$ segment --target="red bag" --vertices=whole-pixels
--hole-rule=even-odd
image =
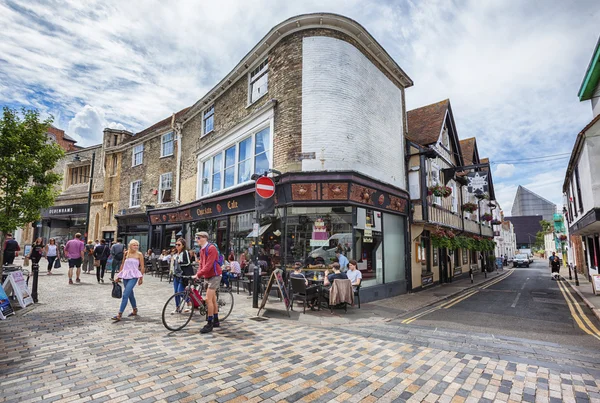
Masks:
[[[194,294],[196,298],[191,298],[193,305],[194,308],[198,308],[199,307],[199,303],[198,302],[202,303],[203,301],[201,295],[198,290],[194,288],[193,290],[192,288],[192,293]]]

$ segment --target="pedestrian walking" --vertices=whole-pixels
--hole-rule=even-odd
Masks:
[[[183,292],[188,283],[188,279],[184,277],[190,277],[194,275],[194,270],[191,261],[190,254],[186,246],[186,242],[183,238],[179,238],[175,244],[177,252],[173,259],[174,264],[173,283],[175,293]],[[176,306],[179,307],[180,302],[180,298],[176,296]]]
[[[128,250],[124,253],[124,257],[118,274],[115,281],[118,283],[122,279],[124,284],[124,289],[118,314],[111,319],[114,321],[119,321],[122,319],[122,315],[129,301],[132,307],[132,312],[127,316],[134,317],[138,315],[137,303],[133,291],[136,284],[142,285],[143,281],[143,276],[145,271],[144,264],[144,256],[139,250],[139,242],[133,238],[129,243]]]
[[[76,268],[76,282],[80,283],[81,268],[84,256],[85,250],[85,245],[83,241],[81,241],[81,236],[80,232],[75,234],[75,239],[69,240],[66,244],[64,248],[65,253],[68,259],[69,270],[68,270],[69,284],[73,284],[73,280],[72,280],[74,268]]]
[[[45,247],[44,253],[48,262],[47,274],[50,275],[52,274],[52,269],[55,261],[58,257],[58,246],[57,246],[54,238],[50,238],[48,243]]]
[[[86,273],[91,273],[94,267],[94,252],[95,246],[91,240],[89,240],[85,246],[85,251],[83,261],[83,272]]]
[[[12,265],[14,262],[16,256],[17,258],[20,247],[17,241],[13,237],[13,233],[6,233],[3,248],[4,260],[3,258],[4,265]]]
[[[197,243],[200,248],[200,258],[198,270],[195,279],[203,278],[207,287],[206,293],[207,311],[208,309],[207,324],[201,329],[200,333],[208,333],[212,331],[214,327],[219,327],[220,323],[218,317],[218,306],[216,293],[220,285],[222,270],[218,262],[222,258],[216,246],[208,242],[208,233],[204,232],[198,232],[195,238]]]
[[[557,257],[555,252],[552,252],[552,256],[549,258],[550,262],[552,276],[552,280],[559,280],[560,278],[560,273],[559,275],[560,269],[560,260],[558,256]]]
[[[43,241],[41,237],[38,237],[34,243],[32,245],[31,251],[27,257],[31,260],[32,263],[39,264],[39,262],[43,256],[45,248]]]
[[[106,243],[105,239],[101,239],[99,245],[94,248],[93,256],[95,260],[94,265],[96,268],[96,275],[98,283],[104,283],[103,279],[105,272],[108,258],[110,254],[110,250]]]
[[[110,256],[112,257],[111,272],[111,281],[114,281],[115,272],[120,267],[123,260],[124,254],[124,247],[122,238],[118,238],[116,243],[111,247],[110,252]]]

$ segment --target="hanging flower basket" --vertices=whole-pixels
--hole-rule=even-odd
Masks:
[[[433,195],[437,197],[442,197],[446,198],[452,194],[452,188],[451,188],[447,186],[437,185],[433,185],[435,186],[430,186],[428,189],[428,195]]]
[[[464,186],[468,185],[469,181],[467,177],[465,176],[459,176],[457,175],[455,179],[456,182]]]
[[[561,234],[559,237],[559,240],[564,242],[565,241],[567,240],[567,236],[565,234]]]
[[[493,217],[491,214],[487,213],[481,216],[482,220],[487,221],[492,221]]]
[[[491,224],[494,225],[500,225],[501,223],[501,221],[497,220],[495,220],[495,219],[491,221]]]
[[[475,194],[475,197],[480,200],[489,200],[489,195],[487,193],[483,193],[481,194]]]
[[[462,206],[463,211],[470,213],[472,213],[477,210],[478,207],[477,204],[469,202],[465,203]]]

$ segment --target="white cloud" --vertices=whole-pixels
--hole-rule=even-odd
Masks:
[[[126,130],[125,126],[116,122],[108,122],[105,118],[104,113],[99,109],[89,105],[85,105],[80,111],[78,111],[68,124],[67,134],[69,135],[78,141],[78,145],[88,145],[97,144],[102,142],[103,132],[104,128],[109,128]]]
[[[509,164],[501,163],[497,165],[493,175],[494,175],[494,178],[509,178],[513,175],[515,170],[515,166],[512,164]]]

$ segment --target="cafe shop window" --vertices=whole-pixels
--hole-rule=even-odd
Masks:
[[[385,213],[381,213],[383,216],[383,232],[384,258],[385,282],[388,283],[396,281],[406,281],[406,220],[403,216]]]
[[[362,208],[356,208],[356,224],[354,227],[354,246],[355,252],[354,256],[358,264],[358,270],[361,271],[363,280],[362,282],[365,286],[379,284],[383,284],[383,266],[384,262],[383,245],[383,240],[382,213],[380,212]]]
[[[424,231],[420,238],[420,242],[418,244],[417,259],[421,266],[421,271],[422,275],[425,275],[431,273],[431,259],[430,255],[431,247],[430,235],[429,231]]]
[[[202,169],[201,186],[202,197],[203,196],[244,183],[249,182],[253,173],[261,174],[267,171],[272,165],[272,143],[270,126],[264,127],[264,126],[253,134],[215,154],[201,162]]]
[[[90,175],[90,168],[89,164],[84,166],[74,167],[70,169],[70,176],[69,174],[70,181],[69,185],[73,185],[85,183],[88,183]]]
[[[345,207],[289,207],[287,211],[287,231],[285,239],[287,253],[285,257],[286,265],[291,266],[294,262],[299,261],[306,265],[331,265],[336,259],[336,251],[340,251],[349,259],[353,259],[352,234],[353,212],[352,207]]]

